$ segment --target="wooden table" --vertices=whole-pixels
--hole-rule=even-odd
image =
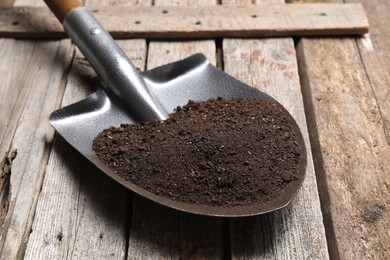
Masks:
[[[148,69],[201,52],[213,63],[232,75],[276,98],[287,108],[297,121],[304,135],[309,159],[305,182],[298,195],[289,206],[276,212],[260,216],[234,219],[197,216],[180,212],[157,205],[133,194],[99,172],[55,134],[48,122],[49,114],[57,108],[76,102],[92,92],[97,82],[96,76],[85,60],[68,39],[43,41],[0,39],[0,155],[3,159],[2,176],[11,175],[9,194],[4,194],[2,202],[0,240],[1,259],[161,259],[165,258],[198,259],[390,259],[390,33],[390,2],[382,0],[361,0],[368,14],[371,27],[370,35],[360,38],[325,38],[297,39],[287,38],[261,39],[216,39],[193,41],[117,40],[140,70]],[[153,1],[133,1],[87,0],[85,4],[118,5],[151,5]],[[154,0],[155,5],[217,4],[217,1],[194,1]],[[16,0],[14,5],[44,5],[40,0]],[[222,4],[251,4],[252,0],[223,0]],[[257,0],[257,4],[283,3],[282,0]],[[10,0],[1,3],[13,5]]]

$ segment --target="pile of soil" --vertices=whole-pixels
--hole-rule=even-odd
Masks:
[[[298,128],[293,127],[292,119],[281,106],[266,100],[237,99],[231,100],[214,99],[202,102],[190,102],[185,106],[177,108],[167,120],[130,125],[122,125],[117,128],[112,127],[105,130],[96,137],[93,143],[93,148],[99,158],[117,174],[129,181],[155,194],[182,202],[227,207],[266,203],[279,197],[280,193],[295,183],[300,183],[303,177],[301,156],[303,156],[304,147]]]

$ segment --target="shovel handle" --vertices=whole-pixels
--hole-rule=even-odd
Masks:
[[[64,19],[70,12],[79,7],[82,7],[83,5],[80,0],[44,0],[44,1],[61,23],[62,23]]]
[[[131,112],[132,118],[138,121],[150,121],[166,119],[168,114],[154,98],[151,93],[142,76],[131,62],[127,56],[110,35],[101,25],[96,19],[91,12],[83,6],[80,0],[44,0],[54,14],[63,25],[65,31],[92,66],[100,77],[105,91],[116,97]]]

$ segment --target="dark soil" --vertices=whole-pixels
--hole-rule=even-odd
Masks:
[[[202,102],[190,102],[183,107],[178,107],[168,120],[132,125],[123,125],[118,128],[113,127],[105,130],[94,139],[93,148],[99,158],[119,175],[125,179],[155,194],[182,202],[227,207],[266,203],[279,197],[283,190],[291,190],[290,186],[300,182],[304,176],[301,165],[304,147],[298,128],[293,127],[292,119],[280,105],[264,100],[251,100],[245,99],[225,100],[219,99]]]

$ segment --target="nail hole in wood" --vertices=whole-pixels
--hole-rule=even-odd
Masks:
[[[163,14],[167,14],[168,12],[168,10],[163,10],[162,12]]]
[[[199,25],[203,24],[200,22],[202,21],[198,21],[194,24]]]
[[[320,13],[320,16],[326,16],[328,14],[324,13]]]
[[[95,9],[91,11],[94,13],[98,13],[98,11],[99,10]]]
[[[136,21],[133,23],[137,24],[141,24],[141,21]]]
[[[17,21],[15,21],[11,23],[13,24],[11,25],[15,26],[19,25],[19,22]]]
[[[255,18],[257,18],[257,16],[258,15],[254,14],[250,17]]]

